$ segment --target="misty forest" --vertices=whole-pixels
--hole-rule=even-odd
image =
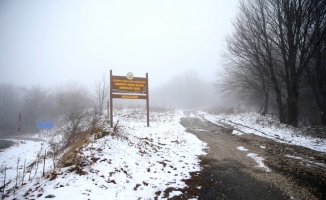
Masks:
[[[109,99],[110,82],[108,74],[102,74],[90,87],[84,87],[76,82],[70,82],[63,85],[51,88],[47,88],[37,85],[27,87],[16,86],[12,84],[1,84],[0,88],[1,106],[1,121],[1,134],[17,135],[17,129],[19,113],[22,113],[22,120],[21,129],[22,133],[31,133],[39,131],[36,126],[38,120],[59,120],[63,117],[70,123],[69,130],[76,132],[82,124],[83,120],[87,121],[90,117],[95,120],[102,115],[107,115],[107,103]],[[193,71],[188,71],[183,74],[172,77],[170,81],[163,85],[150,91],[150,106],[154,109],[173,109],[180,108],[185,109],[198,108],[214,104],[215,97],[212,84],[200,79]],[[127,107],[137,107],[145,109],[144,101],[140,100],[126,100],[126,101],[114,99],[114,107],[118,108]]]
[[[287,2],[270,0],[264,1],[257,0],[253,1],[241,1],[237,18],[233,21],[234,31],[226,39],[227,46],[221,55],[223,68],[216,71],[216,81],[212,83],[204,80],[193,71],[189,71],[173,77],[165,84],[152,90],[150,94],[150,105],[161,105],[165,107],[189,109],[194,108],[203,108],[217,110],[239,109],[259,112],[262,115],[270,114],[278,117],[280,122],[294,126],[326,125],[326,25],[325,2],[317,0],[311,1],[291,1]],[[36,132],[36,120],[47,119],[55,119],[60,116],[71,117],[72,115],[81,120],[84,112],[95,116],[102,114],[109,97],[109,78],[106,73],[88,87],[81,87],[76,81],[65,85],[46,88],[41,85],[25,86],[20,86],[9,83],[0,83],[0,126],[1,134],[15,134],[19,112],[24,117],[22,132]],[[78,122],[71,121],[72,126],[78,126]]]
[[[151,71],[143,71],[148,85],[142,85],[143,94],[136,93],[134,86],[125,91],[116,84],[116,90],[119,96],[110,101],[111,84],[110,73],[127,81],[135,78],[139,80],[145,77],[131,74],[132,68],[124,74],[116,74],[117,67],[108,65],[104,71],[97,71],[97,77],[85,84],[85,80],[65,82],[50,86],[44,83],[23,85],[16,82],[0,81],[0,190],[1,198],[30,199],[59,197],[56,199],[83,198],[102,199],[101,194],[109,195],[110,199],[170,199],[178,197],[185,199],[326,199],[326,75],[326,0],[239,0],[235,16],[232,21],[232,30],[225,35],[221,44],[213,81],[197,72],[206,70],[205,62],[196,70],[184,68],[171,72],[171,76],[164,78],[164,83],[151,85],[163,70],[157,69],[146,69]],[[54,128],[46,130],[36,126],[39,121],[54,121]],[[148,96],[150,119],[146,128],[144,121],[147,105],[143,97]],[[110,123],[110,103],[113,103],[113,127]],[[189,58],[183,53],[181,57],[165,58],[174,61]],[[21,136],[22,143],[16,139]]]

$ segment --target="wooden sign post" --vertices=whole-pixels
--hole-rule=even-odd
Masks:
[[[128,72],[126,76],[113,76],[112,74],[112,70],[110,70],[110,124],[112,128],[113,126],[113,98],[132,99],[145,99],[146,101],[147,117],[147,127],[149,127],[149,96],[148,77],[148,73],[146,73],[146,77],[145,78],[141,77],[134,77],[132,73]]]

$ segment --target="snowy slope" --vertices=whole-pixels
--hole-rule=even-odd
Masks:
[[[62,169],[56,169],[56,173],[54,173],[53,166],[51,159],[47,159],[45,163],[46,169],[46,178],[42,178],[42,172],[43,164],[40,164],[39,171],[30,173],[36,175],[33,179],[29,179],[29,174],[24,178],[23,185],[18,188],[15,192],[11,191],[9,199],[15,198],[20,199],[46,199],[50,197],[57,199],[151,199],[157,198],[162,199],[180,194],[177,191],[171,192],[165,196],[164,191],[168,188],[184,188],[186,186],[183,180],[190,178],[190,172],[200,171],[198,156],[205,153],[201,150],[207,146],[191,134],[186,132],[179,122],[182,112],[151,113],[151,122],[150,127],[146,127],[145,115],[139,111],[135,110],[124,110],[115,113],[115,120],[119,120],[119,124],[121,129],[119,136],[109,136],[96,140],[85,146],[79,155],[85,165],[78,174],[69,167]],[[40,144],[36,145],[36,142],[28,142],[18,148],[14,146],[0,153],[0,158],[1,168],[11,168],[10,173],[7,169],[6,182],[13,180],[6,188],[7,189],[15,185],[15,179],[17,172],[17,161],[19,157],[21,160],[26,157],[28,163],[35,159],[35,157],[40,148]],[[18,173],[22,174],[23,167],[20,160]],[[2,169],[0,180],[1,185],[3,185],[4,174]]]

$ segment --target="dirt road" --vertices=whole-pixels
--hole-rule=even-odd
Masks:
[[[0,139],[0,151],[9,147],[15,144],[14,143],[14,142],[8,140],[4,140]]]
[[[326,167],[312,162],[317,160],[325,162],[326,158],[325,154],[313,151],[306,148],[278,143],[271,140],[259,137],[252,134],[236,135],[232,134],[232,127],[228,128],[222,127],[195,117],[181,118],[181,124],[186,127],[187,131],[196,135],[200,140],[204,141],[208,144],[207,155],[201,157],[201,163],[203,170],[199,173],[192,174],[192,179],[187,181],[189,187],[183,191],[183,196],[177,198],[187,199],[196,196],[200,199],[326,199]],[[259,167],[259,158],[262,158],[261,162]]]

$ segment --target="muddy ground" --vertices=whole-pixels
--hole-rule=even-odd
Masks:
[[[172,199],[188,199],[192,198],[205,199],[307,199],[311,200],[316,199],[326,199],[326,154],[318,152],[302,147],[280,143],[251,134],[237,135],[232,134],[232,127],[226,128],[216,125],[210,122],[193,117],[181,118],[181,124],[186,128],[188,132],[195,134],[199,139],[206,142],[209,148],[206,150],[208,154],[200,157],[201,161],[202,171],[198,172],[192,174],[192,178],[186,181],[188,188],[181,190],[183,194]],[[252,158],[247,156],[248,153],[255,153],[260,157],[264,158],[263,162],[267,168],[258,167],[258,163]],[[241,147],[248,149],[248,151],[241,151],[236,147]]]

